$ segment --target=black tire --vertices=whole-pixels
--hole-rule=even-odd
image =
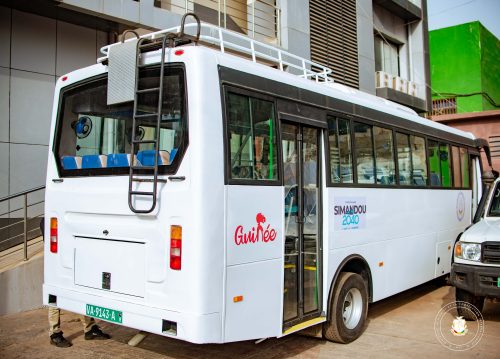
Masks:
[[[328,340],[340,343],[349,343],[357,339],[364,332],[368,306],[368,294],[367,285],[363,278],[358,274],[350,272],[345,272],[340,274],[331,297],[329,305],[329,316],[328,321],[323,324],[323,337]]]
[[[477,308],[477,310],[481,313],[484,305],[484,301],[485,297],[483,296],[476,296],[471,293],[459,288],[456,288],[456,293],[455,297],[457,302],[465,302],[470,304]],[[462,306],[457,303],[457,311],[458,315],[469,321],[475,321],[477,318],[471,310],[466,307]]]

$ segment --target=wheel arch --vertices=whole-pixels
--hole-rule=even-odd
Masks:
[[[330,284],[328,299],[328,303],[330,303],[332,299],[333,292],[338,279],[339,275],[344,272],[351,272],[356,273],[362,276],[366,281],[368,285],[368,302],[371,303],[373,298],[373,289],[372,276],[369,264],[364,257],[358,254],[351,254],[342,261],[338,267],[332,280]]]

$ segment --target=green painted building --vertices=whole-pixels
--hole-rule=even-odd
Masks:
[[[500,109],[500,41],[479,22],[475,21],[451,27],[436,30],[429,32],[430,52],[431,82],[434,114],[446,114],[496,110]]]

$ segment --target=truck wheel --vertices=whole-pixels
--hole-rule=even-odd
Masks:
[[[361,335],[364,329],[368,305],[368,296],[367,285],[360,275],[352,272],[345,272],[340,274],[331,299],[329,305],[329,320],[323,326],[323,337],[329,340],[340,343],[348,343],[353,341]]]
[[[482,312],[485,296],[476,296],[471,293],[459,288],[456,288],[456,301],[466,302],[472,305],[477,308],[481,312]],[[473,312],[466,308],[457,305],[457,309],[458,315],[463,317],[465,319],[470,321],[474,321],[477,319]]]

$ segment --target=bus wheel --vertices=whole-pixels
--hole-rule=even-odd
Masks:
[[[345,272],[340,274],[338,281],[335,286],[334,292],[329,304],[329,320],[323,326],[323,337],[329,340],[340,343],[348,343],[353,341],[361,335],[364,329],[367,314],[368,300],[368,296],[367,285],[360,275],[352,272]]]
[[[477,310],[481,313],[484,305],[484,301],[485,297],[481,296],[476,296],[471,293],[459,288],[456,288],[456,293],[455,297],[457,302],[466,302],[472,305],[477,308]],[[476,321],[477,317],[471,310],[463,306],[457,305],[457,311],[458,315],[469,321]]]

